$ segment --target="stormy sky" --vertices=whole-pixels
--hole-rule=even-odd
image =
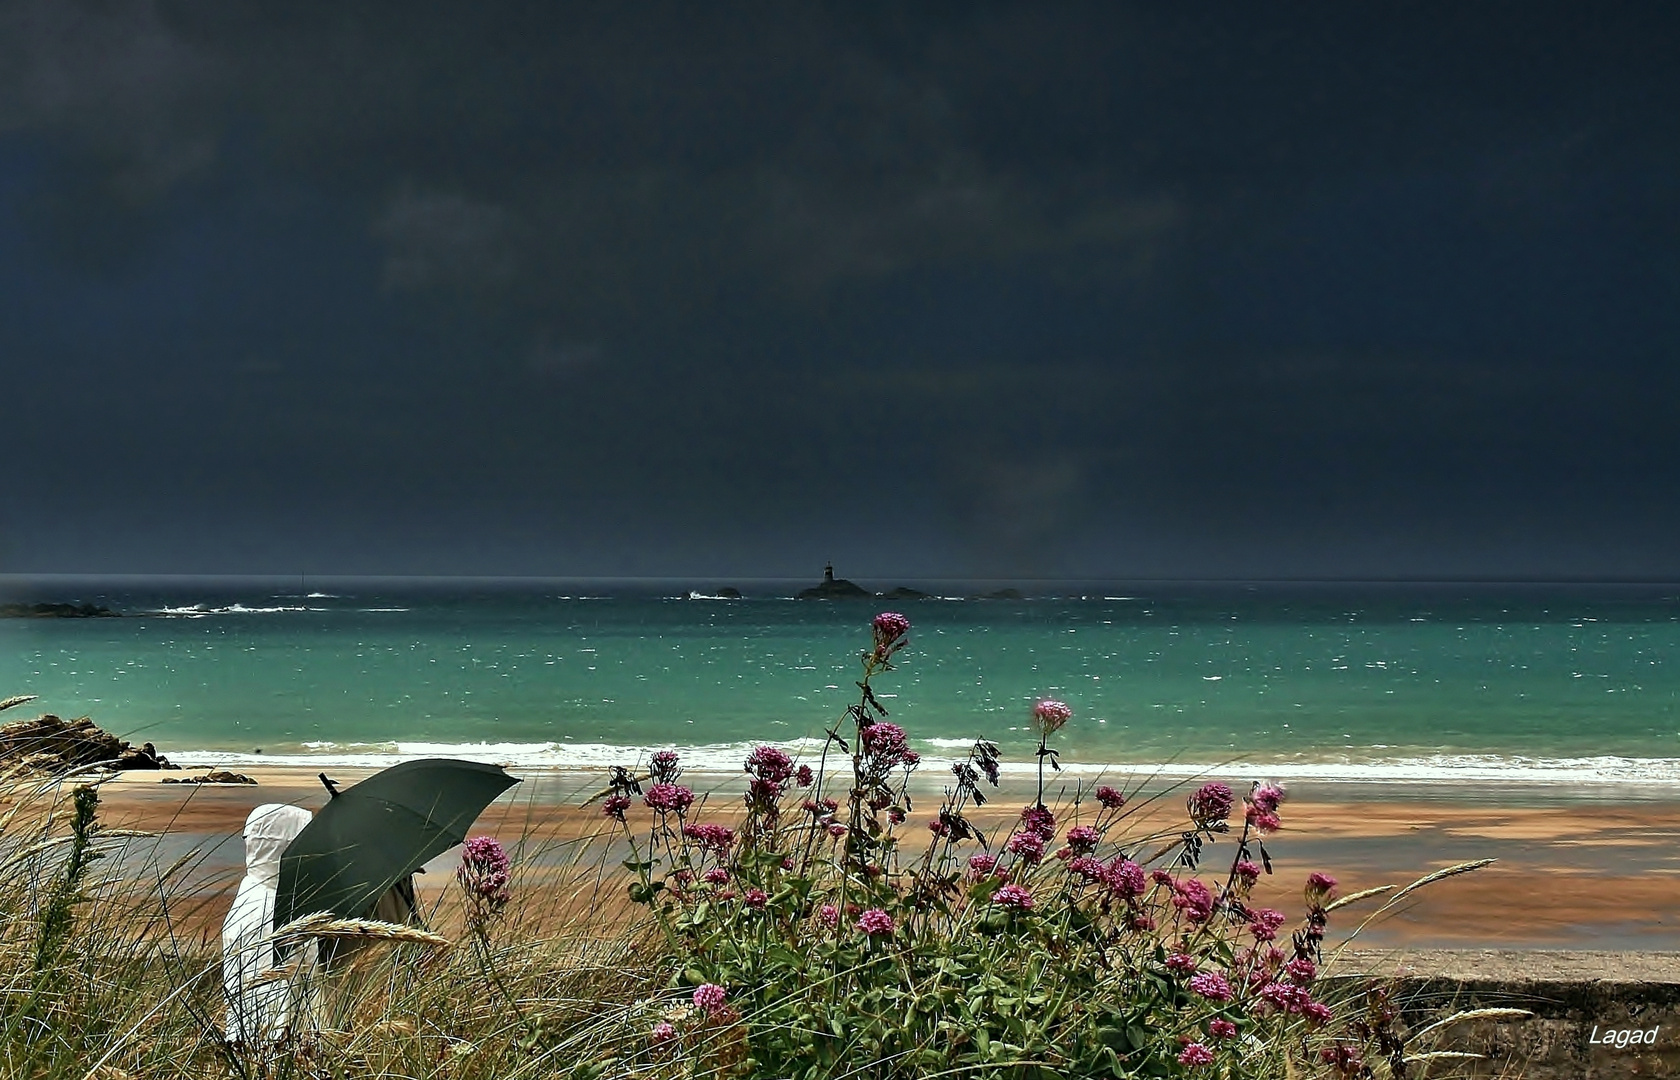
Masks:
[[[1680,577],[1680,92],[1678,11],[1667,4],[1038,4],[256,3],[5,0],[0,8],[0,572],[814,576],[828,558],[851,577]]]

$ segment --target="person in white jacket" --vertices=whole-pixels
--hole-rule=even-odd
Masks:
[[[247,868],[223,927],[223,980],[227,1000],[226,1039],[231,1043],[249,1047],[275,1042],[306,1026],[308,1018],[299,1014],[307,1010],[304,985],[315,962],[316,945],[312,941],[297,948],[304,954],[287,958],[299,960],[300,977],[259,979],[262,974],[276,968],[278,959],[274,945],[262,941],[272,934],[281,857],[286,847],[312,819],[309,810],[280,804],[263,804],[251,811],[243,830]]]

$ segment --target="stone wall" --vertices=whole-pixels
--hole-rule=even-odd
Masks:
[[[1680,957],[1667,954],[1509,952],[1409,954],[1397,963],[1373,966],[1373,973],[1392,981],[1395,1000],[1412,1030],[1452,1012],[1478,1008],[1509,1007],[1531,1010],[1534,1018],[1520,1021],[1467,1021],[1432,1036],[1433,1049],[1486,1054],[1486,1061],[1438,1066],[1421,1074],[1533,1080],[1624,1080],[1641,1077],[1680,1077]],[[1647,1034],[1655,1029],[1654,1043],[1632,1043],[1620,1049],[1604,1041],[1608,1032],[1635,1030]]]

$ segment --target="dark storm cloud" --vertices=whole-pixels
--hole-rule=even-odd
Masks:
[[[1677,319],[1673,25],[1662,10],[1516,7],[1171,11],[1118,5],[1014,6],[371,5],[92,4],[35,0],[0,7],[0,281],[12,289],[0,320],[32,408],[19,433],[31,447],[60,441],[66,414],[89,417],[72,446],[36,455],[10,504],[65,521],[124,520],[123,536],[26,528],[10,555],[33,567],[285,568],[587,572],[796,571],[827,556],[903,573],[1457,573],[1519,565],[1544,573],[1666,573],[1669,512],[1648,496],[1680,459],[1666,421]]]

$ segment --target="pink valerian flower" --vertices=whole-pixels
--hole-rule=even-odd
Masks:
[[[872,623],[872,628],[874,643],[873,658],[878,661],[884,661],[896,650],[903,647],[902,637],[910,630],[910,622],[905,615],[895,612],[882,612],[875,617]]]
[[[980,880],[990,876],[996,868],[998,860],[996,856],[985,853],[978,853],[969,857],[968,864],[969,875],[972,879]]]
[[[1053,699],[1042,699],[1033,706],[1032,713],[1033,726],[1042,736],[1046,737],[1059,731],[1072,716],[1072,708],[1063,702]]]
[[[603,815],[623,823],[625,822],[625,813],[632,804],[632,798],[619,794],[614,794],[606,798],[603,804]]]
[[[815,782],[815,775],[809,764],[801,764],[796,771],[795,776],[795,782],[801,787],[811,787]]]
[[[1351,1077],[1363,1071],[1364,1063],[1356,1047],[1347,1043],[1339,1041],[1332,1046],[1319,1050],[1319,1060],[1346,1076]]]
[[[845,836],[848,830],[846,826],[837,822],[830,822],[826,827],[827,833],[834,838],[839,838]]]
[[[1149,879],[1157,885],[1172,887],[1175,883],[1175,880],[1170,872],[1162,868],[1157,868],[1149,872]]]
[[[1087,882],[1100,882],[1106,880],[1107,868],[1097,859],[1089,855],[1079,855],[1069,860],[1067,864],[1068,873]]]
[[[1288,918],[1282,912],[1268,908],[1252,909],[1248,914],[1250,931],[1257,942],[1271,941],[1275,939],[1278,931]]]
[[[1237,881],[1245,888],[1250,888],[1257,882],[1262,870],[1261,865],[1245,859],[1237,861],[1233,868]]]
[[[1196,878],[1187,878],[1174,884],[1173,905],[1179,909],[1190,922],[1199,924],[1209,922],[1215,909],[1215,899],[1207,887]]]
[[[1146,890],[1146,881],[1143,868],[1138,864],[1122,857],[1117,857],[1105,867],[1105,883],[1110,890],[1123,899],[1130,900],[1141,896]]]
[[[1157,927],[1155,920],[1145,912],[1133,912],[1127,924],[1131,930],[1141,932],[1153,932]]]
[[[1076,854],[1087,854],[1095,849],[1102,837],[1095,828],[1088,826],[1077,826],[1068,830],[1065,838],[1069,848]]]
[[[692,999],[694,1006],[709,1015],[716,1015],[724,1009],[727,1001],[727,993],[724,987],[716,984],[706,983],[696,988],[693,994]]]
[[[657,752],[652,755],[650,766],[651,777],[655,783],[674,783],[681,771],[678,766],[678,754],[674,751],[667,750]]]
[[[1169,955],[1165,963],[1166,968],[1175,974],[1192,975],[1198,971],[1199,965],[1197,960],[1194,956],[1184,952],[1176,952]]]
[[[466,841],[461,854],[461,864],[457,871],[457,879],[465,891],[472,911],[468,918],[481,925],[488,919],[500,914],[510,900],[510,880],[511,862],[500,842],[490,836],[475,836]]]
[[[1095,797],[1104,808],[1112,810],[1121,808],[1125,805],[1126,797],[1120,790],[1108,785],[1103,785],[1096,788]]]
[[[1272,981],[1260,987],[1258,994],[1262,1001],[1279,1011],[1295,1014],[1299,1013],[1312,1001],[1307,989],[1287,983]]]
[[[714,867],[705,871],[702,880],[708,884],[715,886],[722,886],[728,883],[730,876],[728,870],[722,867]]]
[[[697,843],[704,849],[711,851],[720,856],[726,855],[733,843],[735,836],[734,830],[728,827],[716,824],[688,824],[683,826],[682,833],[684,837]]]
[[[1315,1001],[1308,1001],[1301,1007],[1300,1012],[1313,1026],[1322,1026],[1330,1021],[1333,1016],[1332,1010],[1325,1004]]]
[[[676,1029],[670,1022],[662,1021],[654,1025],[649,1036],[650,1042],[656,1045],[668,1043],[676,1038]]]
[[[1016,910],[1026,911],[1032,909],[1034,905],[1034,899],[1029,891],[1024,887],[1014,884],[1006,884],[999,888],[992,896],[992,902],[999,906]]]
[[[895,724],[884,722],[877,722],[862,728],[860,732],[860,740],[865,751],[874,758],[876,765],[881,768],[890,768],[901,764],[913,766],[920,763],[919,754],[908,748],[907,736],[903,728]]]
[[[1305,893],[1308,904],[1313,907],[1319,907],[1330,898],[1337,885],[1336,878],[1321,872],[1314,872],[1308,875],[1305,889]]]
[[[1041,805],[1029,805],[1024,807],[1021,816],[1021,831],[1035,835],[1047,845],[1055,838],[1056,822],[1053,812]]]
[[[1316,978],[1317,970],[1315,963],[1309,957],[1298,957],[1285,964],[1284,971],[1296,985],[1305,985],[1310,983]]]
[[[1248,825],[1261,834],[1268,834],[1278,831],[1281,827],[1281,820],[1275,812],[1263,812],[1253,806],[1249,806],[1245,813],[1245,820]]]
[[[1190,989],[1201,996],[1213,1001],[1224,1002],[1231,1000],[1233,996],[1233,991],[1226,977],[1218,972],[1206,972],[1194,976],[1188,981]]]
[[[1006,849],[1028,864],[1036,864],[1043,858],[1045,842],[1038,834],[1023,831],[1012,835],[1006,845]]]
[[[907,817],[906,812],[900,807],[895,805],[889,808],[887,814],[889,822],[894,825],[903,824]]]
[[[684,814],[692,804],[695,797],[693,791],[687,787],[671,783],[657,783],[650,787],[644,797],[645,805],[661,813],[669,813]]]
[[[838,907],[832,904],[823,904],[817,912],[818,921],[827,928],[831,930],[838,926],[840,911]]]
[[[858,917],[856,925],[859,930],[872,937],[883,937],[892,936],[897,926],[892,916],[883,909],[872,908],[862,912]]]
[[[795,770],[791,758],[779,748],[767,745],[760,745],[750,752],[745,761],[745,769],[754,779],[751,787],[755,795],[772,802],[779,797],[787,781],[794,776]]]
[[[1261,782],[1256,784],[1249,797],[1249,801],[1253,807],[1264,813],[1276,813],[1279,807],[1286,797],[1286,793],[1281,786],[1267,782]]]
[[[1234,1022],[1223,1018],[1215,1018],[1208,1023],[1208,1033],[1213,1039],[1224,1040],[1235,1037],[1238,1032],[1238,1027]]]
[[[1213,782],[1202,786],[1187,799],[1187,808],[1192,821],[1200,827],[1227,820],[1234,805],[1234,794],[1228,786],[1222,783]]]
[[[1180,1064],[1193,1068],[1209,1065],[1214,1061],[1214,1055],[1211,1049],[1199,1042],[1192,1041],[1185,1044],[1177,1058]]]
[[[755,886],[746,890],[742,897],[743,903],[750,908],[763,909],[767,904],[769,897],[765,891]]]

